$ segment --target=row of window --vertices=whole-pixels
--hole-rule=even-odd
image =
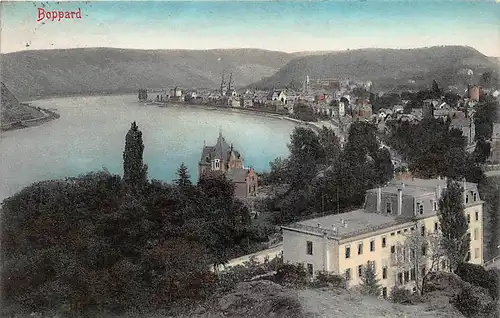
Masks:
[[[306,244],[307,248],[306,253],[308,255],[313,255],[313,241],[307,241]],[[347,259],[351,258],[351,247],[346,245],[345,252],[345,258]],[[375,239],[370,241],[369,248],[370,252],[375,252],[376,248]],[[363,255],[363,242],[360,243],[358,243],[357,250],[357,255]],[[382,236],[381,245],[382,249],[387,247],[387,238],[384,236]],[[479,229],[475,227],[474,232],[474,240],[479,240]],[[399,236],[402,232],[405,233],[409,230],[405,228],[403,231],[399,230],[390,234],[391,236],[395,236],[397,232]],[[434,222],[434,233],[438,233],[439,229],[438,222]],[[425,237],[426,231],[425,224],[421,228],[421,235]],[[394,246],[391,246],[391,253],[394,253]],[[410,227],[410,231],[414,231],[414,227]],[[476,212],[476,217],[478,217],[477,214],[479,212]],[[469,235],[469,240],[470,238],[470,232]]]

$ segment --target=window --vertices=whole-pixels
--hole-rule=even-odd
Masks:
[[[313,255],[313,242],[311,241],[307,241],[307,255]]]
[[[475,248],[474,254],[474,258],[477,259],[480,257],[480,253],[479,248]]]
[[[351,269],[349,268],[347,269],[346,269],[345,273],[345,277],[347,281],[350,281],[352,278]]]
[[[395,245],[391,246],[391,253],[393,253],[394,255],[395,251],[395,246],[393,246]]]
[[[382,279],[387,279],[387,267],[383,267],[382,270]]]
[[[397,230],[397,234],[400,235],[401,233],[400,229],[398,232]]]
[[[420,203],[418,204],[417,205],[420,216],[421,215],[424,213],[424,208],[423,204]]]
[[[408,230],[409,229],[404,229],[403,231],[405,234]]]
[[[358,268],[358,276],[360,279],[363,275],[363,265],[359,265]]]
[[[394,236],[395,236],[395,232],[393,232],[389,235]]]
[[[435,222],[434,225],[434,233],[438,233],[438,222]]]
[[[444,260],[442,260],[441,263],[442,270],[445,270],[446,268],[446,261]]]
[[[467,256],[466,261],[469,262],[471,258],[471,255],[470,250],[467,254]]]
[[[370,252],[374,252],[375,250],[375,242],[376,241],[372,240],[370,242]]]
[[[410,273],[409,271],[405,271],[404,274],[404,282],[405,284],[409,282],[410,280]]]
[[[410,230],[413,231],[416,229],[413,227],[411,227]]]
[[[382,290],[382,296],[383,298],[387,298],[388,294],[387,296],[387,287],[383,287]]]
[[[215,161],[215,169],[220,169],[220,160],[219,159],[215,159],[214,163]]]
[[[363,243],[359,243],[358,246],[358,255],[362,255],[363,253]]]
[[[386,213],[391,214],[392,212],[392,204],[389,200],[389,202],[386,202]]]
[[[425,229],[426,231],[425,226],[424,224],[421,228],[421,236],[425,236]]]
[[[477,193],[473,192],[473,201],[477,201]]]
[[[348,259],[351,257],[351,249],[350,247],[346,247],[345,250],[345,258]]]
[[[382,248],[385,248],[386,246],[386,237],[382,237]]]
[[[398,273],[397,278],[397,280],[398,284],[402,285],[403,283],[403,273]]]
[[[471,224],[470,223],[471,221],[471,217],[470,214],[467,214],[467,223]]]
[[[422,256],[426,256],[426,247],[424,244],[421,248]]]
[[[474,240],[478,240],[479,234],[479,230],[480,229],[476,228],[474,230]]]
[[[416,273],[415,268],[412,268],[410,271],[410,279],[411,281],[415,281],[416,277]]]
[[[307,270],[309,275],[313,275],[313,265],[309,263],[307,265]]]
[[[479,212],[477,211],[475,211],[475,220],[478,221],[479,221]]]
[[[466,205],[469,201],[469,196],[470,195],[466,194],[465,201]]]
[[[437,205],[436,201],[432,200],[431,201],[431,206],[433,207],[433,211],[436,211],[437,209]]]

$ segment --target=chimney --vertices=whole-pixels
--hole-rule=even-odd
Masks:
[[[337,234],[337,228],[334,226],[332,226],[332,229],[335,235]]]
[[[348,225],[346,220],[345,222],[344,220],[344,228],[347,228],[347,224]]]
[[[441,185],[437,185],[436,192],[437,200],[439,201],[441,197]]]
[[[398,216],[401,216],[402,214],[402,209],[403,199],[402,190],[400,187],[398,190],[398,207],[397,205],[398,212]]]
[[[321,227],[320,223],[318,223],[317,226],[319,229]]]
[[[380,186],[379,186],[377,190],[377,204],[376,209],[377,207],[377,213],[381,213],[381,202],[382,190]]]

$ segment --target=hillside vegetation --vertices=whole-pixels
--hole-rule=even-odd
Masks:
[[[0,93],[1,97],[0,104],[0,123],[5,124],[11,123],[13,122],[32,119],[40,117],[43,115],[41,112],[34,108],[21,103],[17,99],[2,82],[0,85]]]
[[[272,76],[264,79],[250,86],[253,87],[278,87],[285,86],[293,82],[302,81],[307,74],[312,78],[346,78],[362,80],[372,80],[375,90],[390,89],[394,87],[407,88],[417,88],[428,85],[430,79],[434,79],[444,86],[453,85],[462,86],[468,83],[477,83],[482,73],[489,71],[493,73],[494,83],[498,84],[498,71],[499,65],[490,58],[470,47],[458,46],[443,46],[436,47],[413,49],[362,49],[299,57],[291,61]],[[470,69],[474,72],[473,77],[465,74]],[[409,81],[416,81],[411,85]]]
[[[214,88],[220,85],[222,71],[233,72],[234,85],[241,87],[248,85],[274,73],[293,58],[293,54],[255,49],[201,50],[145,50],[102,48],[79,48],[81,49],[27,51],[2,54],[1,61],[3,80],[16,96],[23,98],[62,94],[95,93],[134,92],[140,87],[161,88],[178,85],[188,88]]]

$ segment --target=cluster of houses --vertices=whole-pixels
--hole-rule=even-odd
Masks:
[[[349,91],[360,86],[367,88],[371,87],[371,82],[354,82],[346,80],[341,81],[334,79],[324,79],[310,80],[308,75],[304,81],[302,89],[293,89],[289,88],[266,90],[236,89],[226,86],[221,85],[221,89],[207,89],[185,90],[179,87],[175,87],[171,89],[143,89],[139,90],[139,100],[144,102],[165,103],[181,103],[202,104],[240,108],[266,108],[273,111],[294,113],[294,105],[300,103],[309,106],[318,112],[322,112],[329,115],[334,116],[334,112],[331,106],[334,101],[342,99],[345,101],[341,103],[340,116],[344,116],[344,109],[350,101]],[[368,111],[368,105],[365,104],[361,112]],[[338,114],[339,110],[337,107],[336,111]]]
[[[207,89],[185,90],[179,87],[158,90],[150,89],[139,89],[139,100],[160,103],[184,103],[219,106],[238,108],[251,108],[293,114],[295,106],[299,104],[307,106],[315,112],[329,117],[345,124],[355,121],[366,121],[374,123],[381,132],[388,131],[390,121],[407,121],[411,123],[417,123],[427,116],[431,116],[435,118],[451,119],[451,127],[460,129],[467,140],[467,151],[473,151],[475,147],[475,134],[474,117],[475,107],[482,95],[487,94],[500,98],[500,91],[486,91],[476,85],[470,85],[464,93],[464,97],[451,105],[445,97],[424,100],[420,108],[408,107],[411,100],[402,100],[397,104],[378,109],[374,109],[367,97],[357,97],[355,90],[363,89],[369,91],[372,85],[371,81],[365,82],[358,82],[346,80],[328,79],[319,79],[313,80],[306,76],[301,89],[292,89],[288,88],[267,90],[236,89],[222,85],[220,89]],[[492,141],[492,153],[497,153],[496,144]]]

